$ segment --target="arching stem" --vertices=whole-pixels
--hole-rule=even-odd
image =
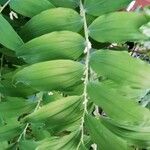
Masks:
[[[86,17],[86,12],[83,5],[82,0],[80,0],[80,13],[83,18],[84,24],[84,28],[85,42],[86,40],[85,47],[85,51],[84,51],[86,55],[85,62],[85,66],[84,77],[85,75],[84,82],[83,98],[83,104],[84,108],[83,113],[81,120],[81,129],[80,127],[81,133],[81,138],[79,143],[77,147],[77,150],[78,150],[82,143],[84,146],[84,130],[85,116],[88,112],[87,108],[88,104],[88,99],[87,88],[89,80],[89,75],[90,69],[89,62],[90,54],[91,46],[91,42],[89,40],[88,27]]]

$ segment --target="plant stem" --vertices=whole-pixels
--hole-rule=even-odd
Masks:
[[[0,9],[0,14],[10,2],[12,0],[8,0]]]
[[[24,137],[25,137],[26,131],[29,126],[29,123],[27,123],[23,131],[20,135],[17,141],[18,144],[23,136]]]
[[[87,107],[88,103],[88,99],[87,88],[89,80],[89,74],[90,70],[89,61],[91,46],[91,42],[89,40],[88,27],[87,25],[86,14],[85,10],[83,6],[82,0],[80,0],[80,11],[82,18],[83,16],[84,26],[84,31],[86,43],[85,50],[86,55],[85,64],[85,70],[84,74],[85,76],[84,83],[83,98],[84,99],[83,104],[84,108],[83,113],[81,120],[81,138],[79,143],[77,147],[77,150],[78,150],[81,144],[84,144],[84,128],[85,116],[88,112]]]

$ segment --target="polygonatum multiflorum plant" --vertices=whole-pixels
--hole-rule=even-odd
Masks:
[[[150,65],[140,59],[134,57],[128,48],[127,43],[135,43],[138,45],[143,42],[148,42],[150,38],[149,30],[150,26],[150,16],[148,7],[130,12],[126,11],[127,7],[133,0],[33,0],[0,0],[1,7],[0,22],[0,54],[1,52],[0,88],[0,150],[88,150],[92,149],[97,150],[150,150],[150,113],[148,105],[142,105],[141,99],[142,99],[150,87]]]

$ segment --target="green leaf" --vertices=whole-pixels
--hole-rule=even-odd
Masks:
[[[22,125],[18,122],[14,120],[9,120],[9,123],[5,125],[1,126],[0,127],[0,140],[3,141],[11,140],[13,138],[17,136],[21,133],[22,129]]]
[[[94,142],[97,144],[98,148],[98,150],[111,150],[109,149],[116,150],[129,150],[129,148],[126,141],[122,139],[114,134],[103,125],[100,120],[97,119],[88,115],[86,118],[86,126],[88,130],[93,141]]]
[[[46,138],[51,137],[51,133],[48,133],[50,132],[46,129],[44,124],[42,123],[37,123],[39,122],[35,123],[32,123],[31,126],[32,134],[34,135],[34,139],[38,140],[36,141],[42,140]]]
[[[91,101],[92,101],[102,108],[108,117],[109,117],[121,123],[123,123],[126,125],[136,125],[145,126],[150,125],[150,111],[147,109],[141,106],[137,103],[134,101],[129,100],[125,97],[119,94],[117,90],[116,91],[108,88],[110,86],[102,85],[99,83],[90,83],[88,86],[88,93],[90,97]]]
[[[80,119],[83,112],[82,111],[82,97],[78,96],[71,96],[69,97],[63,98],[45,105],[37,111],[33,113],[32,113],[25,117],[24,121],[29,122],[43,122],[46,124],[46,128],[51,129],[49,130],[53,130],[56,132],[60,131],[70,124],[71,124],[79,120]]]
[[[61,31],[57,32],[54,32],[41,36],[30,41],[22,46],[17,50],[17,54],[18,56],[23,58],[26,62],[30,63],[34,63],[42,61],[57,59],[71,59],[76,60],[83,52],[85,48],[85,41],[83,37],[77,33],[69,31]]]
[[[122,86],[122,85],[129,86],[133,88],[140,89],[138,88],[146,89],[150,87],[150,78],[149,73],[150,75],[150,65],[144,62],[139,59],[134,58],[130,56],[127,52],[118,51],[104,50],[100,50],[95,52],[91,55],[90,62],[90,64],[92,68],[98,75],[99,76],[103,76],[110,80],[111,80]]]
[[[106,118],[101,118],[102,123],[110,130],[115,134],[126,140],[130,143],[136,145],[137,145],[142,148],[146,148],[150,146],[150,128],[149,126],[145,127],[139,126],[127,126],[123,124],[121,124],[113,120]]]
[[[12,72],[4,74],[2,77],[3,79],[0,84],[0,92],[5,96],[19,97],[23,97],[27,98],[26,97],[34,94],[38,91],[34,90],[36,89],[30,88],[26,85],[22,84],[20,84],[16,86],[12,83],[12,77],[13,77],[15,73],[13,70]]]
[[[125,8],[129,5],[130,2],[132,2],[132,0],[121,0],[117,1],[107,0],[85,0],[84,6],[86,10],[86,13],[96,16],[100,16],[100,15],[112,12],[118,10]]]
[[[71,133],[71,134],[64,136],[61,138],[57,137],[53,137],[49,139],[48,138],[42,141],[41,142],[37,148],[37,149],[44,150],[48,149],[51,150],[49,149],[54,150],[76,150],[77,148],[77,146],[80,140],[80,134],[78,133]]]
[[[50,103],[50,102],[55,101],[59,99],[63,98],[63,96],[61,92],[51,91],[53,92],[45,92],[43,95],[42,101],[43,100],[42,102],[45,104]]]
[[[84,69],[82,64],[78,62],[76,62],[69,60],[53,60],[55,61],[50,61],[39,63],[26,67],[23,69],[17,72],[14,76],[14,82],[17,86],[20,83],[22,83],[29,86],[37,89],[38,90],[44,90],[48,91],[53,90],[67,90],[67,88],[80,84],[82,82],[81,79],[83,75],[83,71]]]
[[[8,150],[15,150],[19,147],[18,146],[15,142],[15,144],[9,144],[9,146],[5,149]]]
[[[38,143],[32,140],[28,141],[30,140],[22,140],[24,141],[20,141],[19,144],[19,149],[24,150],[28,150],[26,149],[31,150],[36,150],[36,149],[38,145]]]
[[[21,39],[11,26],[0,13],[0,38],[1,36],[0,40],[0,44],[1,44],[8,48],[12,50],[14,50],[19,47],[23,44],[23,41]]]
[[[18,13],[20,13],[22,15],[29,17],[31,17],[38,14],[39,13],[45,10],[52,8],[54,8],[54,4],[53,6],[48,0],[11,0],[9,4],[10,4],[11,9],[12,9]]]
[[[0,142],[0,150],[6,150],[6,149],[8,146],[8,142],[7,141],[4,141]]]
[[[45,138],[44,140],[40,141],[36,141],[36,142],[31,140],[29,141],[30,140],[22,141],[20,142],[20,146],[19,146],[21,150],[32,149],[47,150],[47,149],[50,150],[76,150],[78,144],[80,139],[80,134],[78,133],[74,133],[74,132],[70,134],[62,137],[57,137]]]
[[[0,108],[1,112],[0,116],[1,116],[6,119],[8,118],[6,117],[18,117],[22,114],[25,114],[30,112],[30,110],[31,112],[34,107],[35,109],[35,103],[30,102],[22,98],[12,97],[5,97],[1,103],[0,104]]]
[[[3,80],[1,84],[0,82],[0,92],[5,96],[19,97],[23,97],[27,98],[25,97],[32,95],[36,93],[36,90],[32,88],[29,88],[27,85],[21,84],[17,86],[15,86],[12,84],[13,83],[6,80],[4,82]]]
[[[23,27],[21,31],[22,36],[25,40],[29,40],[31,39],[39,36],[50,32],[57,31],[67,30],[76,32],[80,31],[83,25],[82,17],[75,11],[71,9],[67,8],[55,8],[53,9],[47,10],[35,16],[28,22]],[[26,34],[26,33],[30,33],[31,34]]]
[[[141,32],[139,28],[144,24],[145,24],[149,21],[148,20],[145,15],[139,13],[133,12],[116,12],[114,13],[107,14],[99,17],[90,25],[89,29],[89,33],[91,37],[95,40],[99,42],[118,42],[135,41],[144,40],[148,40],[148,37]]]
[[[84,86],[83,81],[81,84],[77,85],[74,86],[70,88],[66,91],[64,91],[65,94],[70,95],[82,95],[83,93]]]
[[[78,6],[79,4],[79,0],[48,0],[51,2],[56,6],[59,7],[63,7],[74,8]]]
[[[76,150],[80,139],[80,135],[77,131],[77,134],[76,132],[72,132],[71,134],[60,137],[54,137],[54,136],[50,138],[45,138],[44,140],[38,141],[28,140],[20,141],[19,146],[20,149],[23,150],[30,149],[28,150],[32,149],[30,150],[34,149],[43,150],[49,149],[47,150]],[[89,144],[89,137],[85,136],[87,137],[84,137],[84,142]],[[79,148],[79,150],[86,150],[86,148],[82,146],[82,147]]]
[[[105,79],[107,80],[102,81],[102,85],[103,84],[110,87],[108,88],[110,89],[119,91],[118,92],[118,93],[126,97],[127,98],[135,101],[136,100],[137,102],[140,101],[143,96],[146,95],[147,91],[148,90],[144,90],[130,87],[130,85],[128,84],[123,85],[117,84],[118,83],[111,81],[113,80],[109,80]]]

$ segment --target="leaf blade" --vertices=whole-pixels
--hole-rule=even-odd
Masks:
[[[82,79],[83,71],[84,69],[82,64],[81,63],[69,60],[54,60],[52,61],[48,61],[31,65],[19,71],[14,75],[14,79],[13,80],[16,85],[23,84],[27,85],[30,87],[32,87],[38,90],[47,90],[45,91],[57,90],[64,91],[75,85],[82,83],[81,77]]]
[[[81,16],[75,11],[71,9],[67,8],[55,8],[53,9],[47,10],[35,16],[28,22],[23,27],[21,31],[21,34],[26,41],[44,34],[49,33],[53,31],[59,31],[66,30],[70,31],[77,32],[82,29],[83,23]],[[27,35],[25,33],[31,33]]]
[[[128,6],[131,1],[132,3],[132,0],[121,0],[117,1],[107,0],[100,0],[102,1],[96,0],[85,0],[84,6],[85,8],[87,13],[95,16],[99,16],[103,14],[109,13],[117,10],[122,9]]]
[[[28,17],[32,17],[45,10],[52,8],[54,8],[54,6],[47,0],[33,0],[35,1],[27,0],[13,0],[12,2],[11,0],[9,4],[12,9],[18,13],[20,13],[20,14]]]
[[[38,62],[51,60],[58,59],[71,59],[75,60],[80,57],[84,50],[85,45],[84,43],[85,41],[83,37],[77,33],[69,31],[61,31],[57,32],[54,32],[47,34],[44,35],[34,39],[28,42],[22,46],[17,50],[17,54],[18,56],[23,58],[27,63],[34,63]]]
[[[141,32],[139,28],[143,25],[147,23],[148,21],[145,15],[139,13],[127,12],[116,12],[104,15],[103,15],[99,17],[90,25],[89,29],[89,33],[91,37],[95,40],[99,42],[118,42],[135,41],[144,40],[148,40],[149,38]],[[120,34],[121,33],[123,34]]]
[[[98,149],[105,150],[111,149],[118,150],[129,150],[128,146],[126,142],[127,141],[125,141],[114,134],[103,125],[100,120],[97,119],[89,115],[87,116],[86,117],[86,125],[91,136],[93,141],[94,142],[98,145]]]
[[[19,47],[23,44],[23,42],[21,38],[19,36],[14,30],[11,26],[1,14],[0,15],[0,38],[1,36],[0,41],[0,43],[6,47],[12,50],[14,50]]]

